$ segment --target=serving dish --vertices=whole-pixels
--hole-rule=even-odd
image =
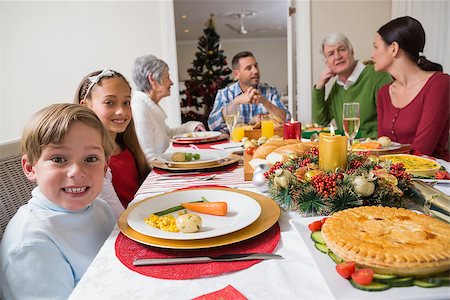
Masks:
[[[410,300],[416,300],[421,299],[425,300],[438,299],[447,299],[450,294],[450,287],[439,287],[427,289],[414,286],[410,287],[392,288],[384,291],[374,292],[366,292],[352,287],[349,281],[341,277],[335,270],[336,265],[328,255],[321,252],[316,249],[313,242],[310,237],[311,233],[307,225],[324,217],[311,217],[301,219],[291,220],[290,223],[299,234],[303,243],[311,257],[312,261],[316,266],[321,276],[319,280],[323,280],[331,296],[335,299],[349,300],[352,299],[358,300],[362,299],[369,300],[375,299]]]
[[[179,249],[198,249],[216,247],[236,243],[256,236],[270,228],[278,221],[280,214],[280,208],[273,200],[260,194],[248,191],[224,188],[194,188],[197,190],[232,190],[238,193],[249,196],[258,202],[261,207],[261,213],[257,219],[247,227],[229,234],[205,239],[191,240],[176,240],[156,238],[142,234],[132,229],[127,222],[128,215],[140,202],[130,206],[122,213],[118,221],[118,226],[122,233],[131,239],[143,244],[149,245],[162,248]],[[155,196],[142,201],[151,201]],[[180,191],[169,192],[172,193],[179,193]]]
[[[422,176],[435,176],[436,172],[441,168],[440,164],[434,160],[423,157],[407,154],[394,154],[390,155],[382,155],[379,157],[387,160],[391,160],[394,163],[403,163],[404,166],[407,172],[413,175]]]
[[[201,190],[189,189],[175,193],[163,194],[155,197],[150,201],[145,201],[134,207],[128,215],[127,221],[129,226],[134,230],[142,234],[158,238],[178,240],[191,240],[209,238],[228,234],[241,229],[253,223],[259,216],[261,212],[261,207],[258,202],[249,196],[238,193],[233,190]],[[225,216],[216,216],[199,213],[195,213],[202,218],[202,229],[197,233],[168,232],[146,224],[145,219],[151,214],[178,205],[182,202],[198,201],[203,197],[210,201],[222,201],[227,203],[228,211]],[[177,218],[178,212],[171,214]]]

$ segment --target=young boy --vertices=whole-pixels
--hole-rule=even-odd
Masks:
[[[0,246],[0,294],[4,299],[27,298],[48,298],[67,299],[112,230],[115,223],[115,219],[108,204],[97,197],[103,186],[103,179],[108,163],[108,158],[113,150],[113,144],[99,119],[91,110],[75,104],[55,104],[41,110],[33,117],[24,129],[21,142],[22,154],[22,168],[28,179],[36,182],[38,186],[32,192],[32,197],[26,205],[22,206],[8,224]]]

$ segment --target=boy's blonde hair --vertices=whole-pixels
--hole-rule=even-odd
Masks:
[[[102,144],[106,159],[113,153],[115,144],[101,122],[93,111],[87,108],[77,104],[61,103],[63,104],[53,104],[35,113],[26,125],[22,133],[21,148],[22,155],[27,155],[28,161],[33,165],[38,161],[44,148],[50,144],[59,144],[63,143],[69,129],[74,122],[81,122],[93,128],[98,130],[102,137]]]

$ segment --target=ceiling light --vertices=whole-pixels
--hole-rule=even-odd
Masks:
[[[181,15],[181,19],[186,19],[189,17],[186,15]]]

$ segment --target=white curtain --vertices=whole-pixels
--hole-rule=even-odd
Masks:
[[[443,66],[444,72],[450,73],[450,2],[447,0],[392,0],[392,18],[395,18],[408,15],[420,21],[425,30],[426,36],[426,40],[424,54],[429,60],[440,64]]]

